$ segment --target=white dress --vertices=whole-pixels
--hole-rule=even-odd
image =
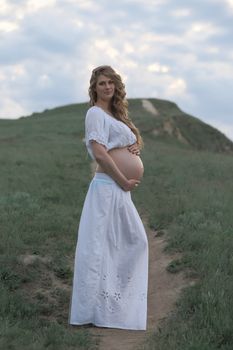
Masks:
[[[145,330],[147,322],[148,261],[148,243],[146,234],[143,224],[131,198],[131,191],[126,192],[108,175],[104,173],[95,173],[88,190],[80,218],[74,266],[73,287],[71,297],[68,324],[79,325],[91,323],[97,326],[136,330]],[[87,112],[85,122],[85,142],[90,156],[94,159],[90,141],[94,140],[104,145],[108,150],[118,147],[123,147],[135,143],[136,137],[128,126],[112,117],[99,107],[93,106]]]

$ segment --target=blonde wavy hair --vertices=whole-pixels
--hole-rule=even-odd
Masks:
[[[135,134],[139,148],[143,148],[144,144],[138,128],[134,124],[130,118],[128,112],[128,102],[126,98],[125,85],[122,81],[121,76],[115,72],[111,66],[103,65],[105,66],[100,66],[93,69],[92,74],[90,80],[90,85],[88,90],[90,98],[89,106],[94,106],[97,101],[97,94],[95,90],[98,78],[101,74],[109,78],[114,82],[115,88],[115,92],[110,104],[111,110],[112,115],[117,119],[125,123],[132,131]]]

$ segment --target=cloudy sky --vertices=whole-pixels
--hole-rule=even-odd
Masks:
[[[56,106],[89,101],[87,92],[91,71],[95,67],[102,64],[111,65],[122,77],[126,85],[127,98],[140,98],[153,97],[172,100],[183,110],[218,128],[233,140],[233,0],[118,0],[114,2],[105,0],[0,0],[0,118],[15,118]]]

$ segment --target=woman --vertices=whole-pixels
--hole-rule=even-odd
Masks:
[[[145,330],[147,318],[148,250],[148,243],[145,229],[137,211],[131,199],[131,190],[138,186],[143,173],[143,165],[139,156],[142,145],[142,139],[139,132],[128,116],[125,88],[120,76],[109,66],[100,66],[92,71],[89,90],[91,108],[87,111],[85,122],[85,140],[88,152],[98,165],[94,176],[90,184],[85,200],[79,224],[78,239],[75,256],[73,286],[69,316],[69,323],[73,325],[92,324],[96,326],[105,327],[138,330]]]

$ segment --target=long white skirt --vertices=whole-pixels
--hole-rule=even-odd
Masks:
[[[136,330],[146,330],[147,320],[148,261],[148,241],[143,224],[131,198],[131,192],[126,192],[108,175],[103,173],[95,173],[88,190],[80,219],[74,266],[73,287],[71,297],[68,324],[77,325],[92,323],[97,326]]]

